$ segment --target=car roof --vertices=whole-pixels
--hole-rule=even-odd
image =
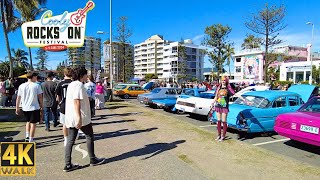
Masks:
[[[292,92],[285,91],[273,90],[269,90],[267,91],[252,91],[242,94],[245,95],[256,96],[263,97],[269,100],[269,101],[273,101],[274,100],[280,96],[287,96],[291,95],[296,96],[300,96],[299,94]]]

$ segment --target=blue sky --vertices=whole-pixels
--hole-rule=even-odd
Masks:
[[[171,40],[192,39],[195,44],[200,44],[203,37],[205,27],[213,24],[220,23],[225,25],[229,25],[232,29],[229,39],[235,43],[236,50],[240,49],[240,46],[246,34],[251,32],[243,25],[249,15],[256,12],[263,7],[265,3],[278,5],[285,4],[287,9],[287,14],[285,21],[288,27],[280,33],[280,38],[284,40],[284,44],[299,45],[305,45],[311,42],[311,26],[307,26],[305,22],[312,21],[315,25],[314,51],[320,50],[319,32],[320,24],[320,15],[318,11],[320,7],[320,1],[316,0],[301,1],[295,0],[230,0],[226,1],[216,0],[201,0],[195,1],[187,0],[160,0],[156,1],[140,0],[113,0],[113,32],[116,33],[116,21],[121,16],[128,16],[128,26],[133,30],[133,35],[130,39],[133,44],[140,43],[152,35],[157,34],[163,35],[165,39]],[[109,31],[109,0],[94,0],[96,5],[94,9],[88,13],[86,36],[100,36],[103,40],[108,38],[109,35],[96,35],[97,30]],[[66,0],[62,1],[52,0],[48,0],[46,7],[53,11],[53,15],[57,15],[67,11],[74,11],[84,6],[87,0]],[[19,48],[27,50],[23,43],[21,29],[19,29],[15,32],[9,34],[11,48]],[[55,68],[58,63],[66,59],[65,52],[61,53],[49,53],[49,69]],[[1,26],[0,33],[0,60],[4,60],[7,55],[3,32]],[[210,63],[206,61],[204,66],[211,67]],[[33,57],[35,57],[36,49],[33,49]]]

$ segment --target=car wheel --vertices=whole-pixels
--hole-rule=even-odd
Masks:
[[[129,94],[126,94],[122,97],[125,99],[129,99],[130,98]]]

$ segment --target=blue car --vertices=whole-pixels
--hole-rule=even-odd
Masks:
[[[274,131],[274,125],[276,117],[281,114],[285,113],[294,112],[298,110],[302,104],[303,104],[309,100],[313,93],[318,92],[317,86],[307,85],[294,85],[287,90],[289,91],[277,91],[273,90],[267,91],[256,91],[248,92],[242,95],[247,101],[252,102],[249,106],[239,98],[232,104],[229,107],[229,113],[227,119],[228,128],[230,128],[249,133],[264,132]],[[217,122],[216,121],[216,113],[214,113],[213,121]]]
[[[169,110],[174,112],[176,111],[175,106],[177,98],[162,98],[164,99],[160,99],[152,100],[152,101],[158,108],[162,108],[166,110]],[[187,89],[183,89],[181,95],[180,94],[179,98],[199,97],[200,97],[202,92],[203,93],[206,91],[203,89],[197,89],[189,88]]]

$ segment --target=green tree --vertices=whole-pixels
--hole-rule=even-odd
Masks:
[[[145,77],[145,79],[147,82],[152,79],[158,79],[158,76],[155,74],[146,74]]]
[[[119,46],[115,52],[114,53],[116,54],[114,55],[118,57],[118,80],[122,79],[125,83],[126,82],[132,77],[133,77],[134,72],[133,57],[133,51],[130,40],[128,39],[132,36],[132,32],[127,23],[128,17],[124,16],[121,16],[118,21],[117,26],[117,35],[115,38],[118,42],[118,46]]]
[[[265,48],[264,65],[264,81],[267,82],[268,76],[267,78],[268,69],[269,65],[273,62],[271,56],[269,56],[269,51],[273,46],[281,44],[283,41],[279,39],[278,38],[279,32],[285,28],[286,26],[284,23],[285,12],[285,8],[284,5],[280,5],[279,7],[275,6],[270,6],[266,3],[265,7],[252,16],[250,20],[248,20],[245,24],[246,27],[255,33],[259,34],[263,36],[264,36],[264,40],[262,42],[262,46],[263,44]]]
[[[28,69],[30,68],[30,64],[28,62],[28,58],[26,57],[28,54],[28,53],[21,49],[18,49],[16,50],[12,48],[11,50],[13,54],[13,57],[12,57],[14,64],[15,64],[19,67],[25,67],[23,68]]]
[[[23,2],[25,1],[23,0],[16,0],[16,5],[17,9],[21,15],[23,20],[23,22],[27,22],[34,21],[39,14],[46,10],[46,8],[39,8],[36,6],[29,6]],[[30,70],[33,71],[33,68],[32,53],[30,46],[28,49],[29,53],[30,66]],[[44,0],[40,3],[43,4],[47,3],[46,2],[46,0]]]
[[[4,77],[8,77],[10,69],[10,65],[9,61],[4,61],[6,62],[1,62],[0,65],[0,76]]]
[[[245,39],[244,40],[244,41],[241,46],[242,49],[248,49],[259,48],[261,47],[262,39],[251,34],[247,34]]]
[[[188,77],[187,72],[187,68],[188,68],[187,64],[187,60],[186,47],[184,45],[184,41],[182,38],[181,40],[178,44],[178,74],[177,76],[178,80],[183,80]]]
[[[217,68],[218,72],[217,71],[218,78],[223,71],[223,64],[225,63],[227,51],[226,50],[228,46],[231,46],[231,43],[227,40],[228,36],[232,29],[228,26],[224,26],[220,24],[216,24],[211,26],[206,27],[205,32],[205,36],[203,41],[202,44],[207,47],[211,49],[206,51],[208,56],[209,56],[209,60],[212,64],[213,66]]]
[[[234,51],[234,46],[233,48],[231,44],[227,44],[225,51],[226,51],[225,54],[224,60],[225,58],[227,61],[226,65],[227,63],[229,70],[229,76],[231,79],[231,75],[230,64],[233,59],[233,56],[235,52]]]
[[[5,42],[9,60],[10,68],[9,72],[9,76],[13,77],[13,60],[11,54],[10,45],[9,41],[8,34],[9,33],[14,31],[21,26],[22,22],[21,19],[15,16],[15,10],[14,8],[20,3],[24,3],[26,7],[38,7],[39,4],[42,4],[46,1],[44,0],[0,0],[0,11],[1,19]]]
[[[47,70],[47,66],[46,68],[48,61],[48,55],[47,51],[46,51],[41,48],[39,48],[37,52],[37,56],[34,58],[38,60],[38,63],[36,64],[37,68],[37,70]]]

